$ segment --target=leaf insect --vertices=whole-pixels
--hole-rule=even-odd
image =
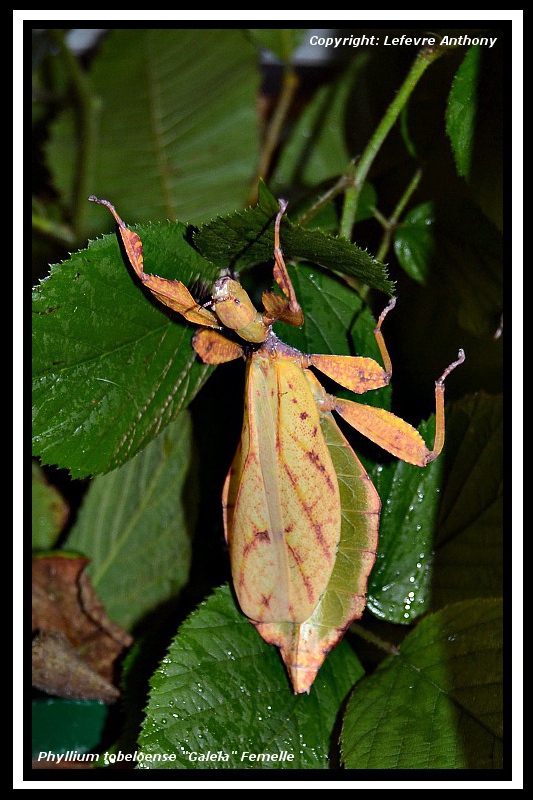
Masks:
[[[370,479],[333,417],[333,411],[366,437],[401,460],[424,468],[441,453],[445,439],[444,380],[465,358],[462,349],[435,384],[436,428],[433,449],[429,449],[418,431],[391,412],[329,395],[312,371],[312,367],[357,395],[389,384],[393,368],[380,328],[395,304],[394,297],[381,314],[374,332],[384,367],[370,358],[302,353],[279,340],[271,328],[277,320],[300,327],[305,320],[288,274],[280,245],[280,225],[288,204],[280,199],[274,230],[274,278],[283,293],[263,292],[263,312],[258,312],[242,286],[229,276],[218,279],[214,284],[212,308],[199,306],[183,283],[144,272],[141,237],[127,228],[109,201],[89,198],[109,208],[117,222],[129,261],[140,280],[158,300],[200,327],[191,341],[202,362],[215,365],[243,357],[246,363],[244,415],[240,442],[223,488],[222,501],[225,534],[229,549],[233,584],[241,609],[265,641],[279,647],[295,693],[308,692],[328,652],[338,644],[348,626],[362,615],[366,602],[367,581],[376,557],[381,501]],[[342,452],[344,483],[349,476],[350,502],[344,498],[337,463],[331,458],[334,448]],[[223,329],[238,335],[240,342],[227,338]]]

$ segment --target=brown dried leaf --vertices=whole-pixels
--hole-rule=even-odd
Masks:
[[[115,661],[132,642],[132,637],[109,619],[84,570],[90,559],[58,552],[52,555],[34,557],[32,571],[32,629],[34,633],[53,635],[37,639],[39,676],[48,675],[48,689],[43,685],[38,685],[41,689],[60,696],[86,698],[87,685],[93,686],[103,679],[102,690],[107,696],[113,680]],[[93,674],[91,681],[81,666],[90,669]],[[53,679],[53,673],[59,669],[58,680]],[[81,665],[76,661],[75,656],[82,661]],[[79,683],[76,691],[76,675]],[[46,664],[47,655],[51,663]]]
[[[119,690],[95,671],[93,667],[81,658],[74,647],[62,633],[38,633],[32,643],[32,685],[49,694],[72,699],[95,699],[112,704],[119,696]]]

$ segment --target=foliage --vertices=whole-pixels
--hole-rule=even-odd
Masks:
[[[77,551],[91,560],[87,572],[109,617],[137,640],[121,667],[122,703],[114,750],[176,756],[174,760],[139,762],[141,768],[199,769],[498,769],[502,769],[501,609],[502,581],[502,337],[498,335],[502,308],[500,96],[491,97],[501,58],[500,47],[409,49],[377,47],[360,54],[357,48],[312,78],[290,56],[306,35],[305,30],[110,29],[85,61],[71,57],[63,31],[41,31],[34,80],[35,159],[33,336],[34,550]],[[366,354],[380,360],[372,331],[390,293],[399,300],[382,329],[394,362],[392,386],[354,399],[390,409],[416,426],[432,446],[433,382],[463,346],[468,360],[447,382],[447,439],[444,454],[424,470],[396,461],[340,424],[364,463],[383,501],[378,558],[369,582],[367,611],[326,660],[309,695],[293,696],[277,650],[265,644],[239,610],[231,591],[220,509],[221,487],[236,446],[242,419],[242,364],[205,367],[189,345],[194,327],[154,301],[127,268],[110,216],[87,196],[107,197],[143,240],[146,271],[185,282],[199,302],[208,302],[213,281],[225,270],[234,270],[256,303],[272,281],[273,218],[277,196],[290,200],[281,243],[306,321],[302,330],[276,324],[277,336],[306,353]],[[258,54],[267,46],[283,60],[271,72],[280,83],[272,97],[262,85]],[[267,762],[240,758],[243,753],[291,753],[292,759]],[[490,134],[481,112],[494,102]],[[228,759],[198,760],[198,755],[221,751]]]

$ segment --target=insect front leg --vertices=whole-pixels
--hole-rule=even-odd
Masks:
[[[218,331],[207,328],[200,328],[194,335],[192,339],[192,346],[205,364],[216,365],[229,362],[243,356],[245,351],[239,344],[228,339]]]
[[[219,320],[213,313],[196,302],[182,281],[163,278],[144,271],[143,244],[138,234],[128,228],[117,212],[115,208],[108,200],[99,199],[92,195],[89,200],[107,207],[117,222],[124,248],[131,266],[139,279],[158,301],[175,311],[183,315],[189,322],[213,328],[220,328]]]
[[[280,230],[281,220],[288,205],[287,201],[279,199],[280,210],[275,220],[274,235],[274,256],[275,262],[273,272],[274,277],[283,292],[284,296],[270,292],[263,292],[263,304],[265,311],[264,318],[265,324],[269,325],[278,320],[297,327],[302,327],[304,320],[303,312],[296,297],[295,291],[287,271],[280,243]]]

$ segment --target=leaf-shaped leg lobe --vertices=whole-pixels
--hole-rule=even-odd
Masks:
[[[230,340],[218,331],[207,328],[200,328],[194,335],[192,339],[192,346],[205,364],[216,365],[229,362],[243,356],[244,352],[243,348],[237,343]]]
[[[127,257],[137,276],[158,301],[175,311],[181,314],[189,321],[196,324],[217,328],[221,327],[217,318],[209,309],[198,305],[182,281],[163,278],[144,271],[144,262],[142,242],[138,234],[128,228],[111,203],[104,199],[99,199],[92,195],[88,199],[108,208],[116,220]]]

